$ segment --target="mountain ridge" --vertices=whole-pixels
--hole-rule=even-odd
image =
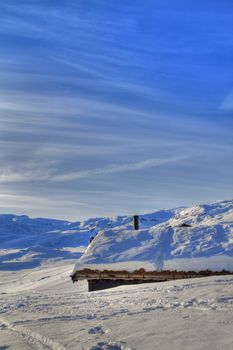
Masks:
[[[5,270],[15,270],[35,267],[46,263],[47,260],[62,260],[70,259],[74,262],[82,256],[88,245],[91,237],[99,236],[104,232],[111,230],[116,234],[118,232],[133,231],[132,220],[132,216],[123,216],[91,218],[81,221],[69,222],[71,221],[45,218],[31,218],[26,215],[0,214],[0,269]],[[195,216],[195,211],[200,213],[197,216],[198,220],[203,216],[205,211],[209,212],[208,219],[212,215],[216,216],[213,211],[218,209],[218,215],[221,215],[218,203],[222,203],[223,212],[228,206],[228,215],[233,206],[233,200],[228,200],[198,206],[194,206],[190,208],[182,207],[171,209],[159,210],[148,214],[140,215],[140,230],[154,230],[158,229],[159,225],[169,226],[169,223],[180,225],[198,225],[198,222],[191,222]],[[176,252],[177,255],[180,248]]]

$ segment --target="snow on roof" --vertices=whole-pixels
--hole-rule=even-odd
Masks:
[[[82,270],[86,268],[97,270],[112,270],[116,271],[121,270],[133,271],[142,268],[148,271],[174,270],[181,271],[199,271],[207,269],[214,271],[220,271],[224,269],[233,272],[233,200],[228,201],[223,201],[207,205],[194,206],[189,208],[182,208],[163,212],[165,216],[164,218],[162,212],[154,213],[152,218],[150,215],[141,217],[140,230],[136,231],[128,226],[119,226],[100,231],[76,264],[73,272]]]

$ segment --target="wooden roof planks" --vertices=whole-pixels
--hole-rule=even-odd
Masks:
[[[111,270],[95,270],[84,268],[86,269],[75,271],[71,276],[73,282],[80,280],[118,280],[133,281],[133,280],[137,281],[141,280],[142,281],[162,281],[179,279],[209,276],[218,275],[229,275],[233,273],[226,270],[218,271],[203,270],[198,272],[192,271],[175,271],[177,270],[172,271],[168,270],[158,271],[145,271],[143,268],[141,269],[130,272],[131,271],[121,270],[117,271]]]

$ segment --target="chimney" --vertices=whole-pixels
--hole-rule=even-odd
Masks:
[[[138,215],[134,215],[133,218],[134,230],[139,230],[139,216]]]

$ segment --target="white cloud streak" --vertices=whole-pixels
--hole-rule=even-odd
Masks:
[[[167,164],[181,160],[182,159],[184,159],[180,157],[170,157],[172,158],[162,159],[146,159],[146,160],[134,163],[120,164],[116,164],[103,168],[99,168],[83,171],[74,172],[66,174],[61,175],[57,175],[53,177],[53,181],[59,182],[68,181],[78,180],[83,178],[87,178],[100,175],[103,175],[119,173],[131,171],[138,171]]]
[[[127,172],[132,171],[139,171],[150,168],[156,167],[176,162],[181,160],[185,158],[183,157],[174,156],[166,159],[148,159],[138,162],[133,163],[117,164],[110,165],[106,167],[80,171],[73,172],[61,174],[57,174],[55,169],[47,167],[48,168],[40,168],[36,166],[34,168],[28,167],[17,172],[12,169],[7,168],[0,171],[0,183],[4,183],[31,182],[37,181],[44,182],[65,182],[74,181],[97,176],[119,173]]]
[[[0,194],[0,208],[28,208],[26,209],[35,208],[44,208],[45,204],[49,206],[58,207],[64,207],[64,205],[71,207],[79,206],[83,206],[86,204],[85,203],[77,201],[78,200],[65,200],[63,197],[61,200],[48,198],[48,197],[33,196],[29,195],[9,194],[3,193],[5,194]]]

